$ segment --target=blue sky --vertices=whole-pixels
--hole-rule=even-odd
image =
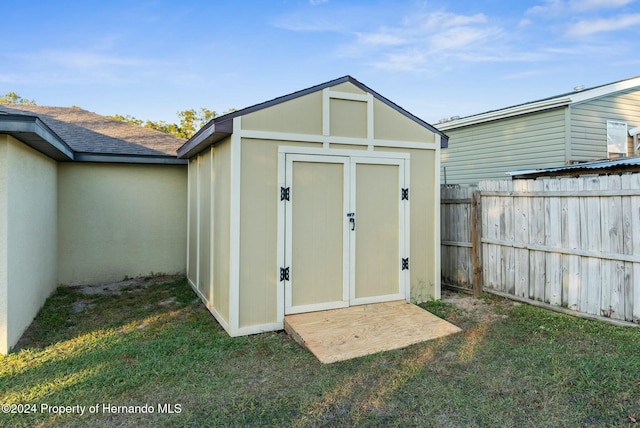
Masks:
[[[354,0],[196,1],[95,1],[35,1],[11,2],[0,6],[3,34],[0,40],[0,95],[13,90],[41,105],[76,106],[101,114],[127,114],[142,119],[176,121],[176,111],[190,108],[207,107],[221,113],[231,108],[238,109],[349,74],[414,114],[431,123],[456,115],[464,116],[567,92],[579,85],[590,87],[640,75],[640,0],[537,0],[527,1],[477,0],[452,1]]]

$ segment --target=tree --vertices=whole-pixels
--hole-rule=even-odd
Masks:
[[[138,119],[130,115],[125,115],[117,114],[106,117],[139,126],[152,129],[182,138],[189,139],[201,128],[218,115],[216,112],[203,107],[196,109],[190,109],[176,112],[180,123],[168,123],[164,121],[155,121]],[[36,105],[35,101],[23,98],[18,93],[11,91],[0,97],[0,103],[11,104]],[[234,111],[236,109],[230,109],[228,112]]]
[[[182,138],[189,139],[201,128],[218,115],[215,111],[203,107],[198,109],[190,109],[176,112],[180,123],[169,123],[162,121],[141,120],[129,115],[122,115],[118,114],[107,117],[126,122],[132,124],[152,129]],[[228,111],[234,111],[233,108]]]
[[[216,112],[203,107],[198,110],[192,109],[177,112],[177,114],[180,120],[180,133],[182,138],[190,138],[201,128],[212,119],[218,116]]]
[[[15,92],[9,92],[0,97],[0,103],[11,104],[36,105],[35,101],[23,98]]]

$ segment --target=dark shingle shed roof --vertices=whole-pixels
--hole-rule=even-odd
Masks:
[[[176,152],[185,140],[157,131],[109,118],[75,107],[55,107],[8,104],[0,104],[0,120],[6,123],[31,121],[36,124],[43,125],[52,135],[48,138],[58,141],[73,152],[69,159],[58,158],[58,160],[103,161],[157,163],[184,163],[176,159]],[[2,131],[7,132],[37,149],[40,149],[29,142],[24,130],[19,132],[7,125]]]

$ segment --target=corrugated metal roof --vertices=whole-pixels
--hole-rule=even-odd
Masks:
[[[513,177],[520,176],[527,176],[551,174],[563,172],[613,169],[623,167],[632,167],[636,166],[640,168],[640,157],[634,157],[632,158],[627,158],[611,160],[602,160],[575,164],[558,167],[539,169],[519,170],[508,172],[507,174]]]

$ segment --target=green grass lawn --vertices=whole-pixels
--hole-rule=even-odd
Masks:
[[[485,296],[491,310],[502,315],[491,320],[475,320],[466,309],[436,301],[424,307],[464,328],[463,333],[403,349],[324,366],[282,332],[230,339],[197,299],[184,280],[147,287],[134,287],[116,295],[86,295],[73,288],[62,288],[51,297],[28,332],[20,350],[0,359],[0,403],[29,405],[30,414],[0,413],[1,426],[303,426],[424,426],[447,427],[488,426],[570,426],[634,426],[640,418],[640,329],[618,327],[574,318]],[[56,414],[56,406],[83,406],[85,414]],[[150,411],[154,413],[127,413],[123,410]],[[131,410],[111,406],[139,406]]]

